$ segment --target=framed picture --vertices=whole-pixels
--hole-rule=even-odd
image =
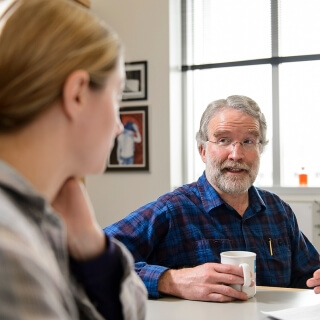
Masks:
[[[115,139],[114,144],[106,171],[119,170],[125,171],[132,170],[130,171],[142,170],[149,171],[148,128],[148,106],[136,106],[134,107],[120,107],[120,117],[124,127],[124,131]]]
[[[129,62],[125,63],[125,72],[126,74],[125,87],[123,91],[122,99],[123,101],[140,100],[147,100],[147,61],[139,61],[137,62]]]

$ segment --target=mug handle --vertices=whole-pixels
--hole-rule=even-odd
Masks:
[[[244,282],[243,287],[250,287],[251,283],[251,277],[249,265],[247,263],[243,263],[238,266],[242,267],[244,276]]]

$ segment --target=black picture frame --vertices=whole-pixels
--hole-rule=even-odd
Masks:
[[[149,171],[149,150],[148,145],[149,141],[148,122],[148,106],[134,106],[132,107],[120,107],[120,118],[124,127],[124,131],[115,139],[113,149],[112,149],[107,167],[105,172],[114,171]]]
[[[125,72],[126,76],[125,85],[122,95],[122,101],[127,101],[146,100],[148,95],[147,92],[147,67],[148,69],[147,61],[138,61],[134,62],[125,62]]]

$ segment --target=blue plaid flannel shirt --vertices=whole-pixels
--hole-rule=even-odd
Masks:
[[[150,297],[157,298],[161,296],[158,291],[158,279],[168,269],[177,269],[185,267],[192,267],[209,262],[220,262],[220,252],[231,250],[245,250],[255,252],[257,256],[257,285],[305,288],[307,279],[311,277],[314,271],[320,267],[319,254],[315,248],[299,229],[296,218],[290,206],[273,193],[252,186],[249,190],[249,206],[242,217],[231,207],[222,200],[203,174],[196,182],[184,185],[160,197],[156,201],[146,204],[118,222],[105,228],[105,232],[124,243],[135,258],[135,270],[141,278],[146,286]],[[272,242],[273,253],[271,256],[269,244],[270,238]]]

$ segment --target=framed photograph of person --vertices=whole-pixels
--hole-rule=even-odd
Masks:
[[[148,131],[148,106],[136,106],[132,107],[120,107],[120,118],[123,124],[124,129],[122,133],[115,139],[114,144],[106,170],[107,171],[134,171],[141,170],[148,171],[149,169]]]
[[[124,91],[123,89],[122,101],[145,100],[147,99],[147,61],[138,61],[136,62],[129,62],[125,63],[125,69],[126,77]]]

